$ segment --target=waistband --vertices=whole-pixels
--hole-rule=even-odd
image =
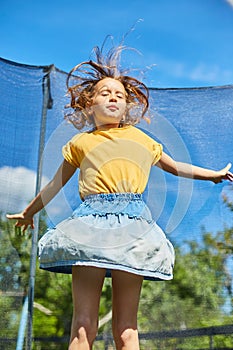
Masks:
[[[135,200],[143,200],[142,198],[142,194],[138,193],[101,193],[99,194],[93,194],[89,195],[84,198],[84,201],[98,201],[105,200],[109,201],[120,200],[134,201]]]
[[[109,214],[122,215],[127,215],[133,218],[142,218],[148,221],[152,221],[151,213],[149,209],[143,199],[142,194],[136,193],[102,193],[100,194],[95,194],[86,196],[83,201],[80,205],[73,213],[72,217],[77,217],[91,215],[95,215],[104,216]]]

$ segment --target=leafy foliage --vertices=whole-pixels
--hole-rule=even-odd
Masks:
[[[150,332],[196,328],[228,324],[233,324],[232,273],[229,269],[232,257],[233,228],[227,228],[215,234],[202,230],[202,241],[187,241],[181,246],[175,247],[176,253],[175,277],[173,281],[161,282],[151,282],[145,281],[143,286],[138,319],[140,333]],[[22,236],[15,229],[13,223],[2,218],[0,222],[0,242],[1,246],[0,271],[0,291],[1,297],[0,302],[1,312],[0,327],[2,336],[15,337],[18,329],[23,299],[27,292],[29,276],[30,252],[31,246],[30,235]],[[33,322],[34,337],[48,337],[52,336],[69,337],[72,309],[71,275],[55,274],[40,270],[37,265],[36,277],[34,318]],[[169,349],[186,347],[184,349],[204,348],[209,346],[209,339],[204,337],[200,339],[196,337],[184,339],[165,339],[141,341],[141,347],[147,349],[164,348]],[[111,279],[105,279],[100,307],[100,319],[111,310]],[[223,336],[214,336],[215,347],[233,347],[233,341],[231,337]],[[50,343],[46,345],[40,342],[34,342],[34,348],[38,350],[47,348],[60,350],[67,349],[67,344]],[[108,322],[100,328],[100,333],[111,333],[111,322]],[[45,217],[43,215],[40,221],[40,232],[44,232],[46,227]],[[97,343],[95,349],[103,349],[102,343]]]

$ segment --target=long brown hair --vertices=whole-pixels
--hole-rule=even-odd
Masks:
[[[68,93],[70,96],[70,103],[65,107],[71,109],[71,111],[65,115],[65,118],[73,124],[76,128],[81,129],[89,124],[90,125],[94,125],[93,117],[88,112],[88,105],[90,104],[94,91],[95,85],[101,80],[105,78],[112,78],[120,81],[123,85],[126,92],[127,112],[124,120],[124,124],[135,124],[139,122],[141,118],[148,120],[145,116],[145,114],[149,106],[149,91],[145,84],[133,77],[129,76],[128,71],[120,69],[120,57],[123,50],[128,49],[126,46],[118,46],[116,47],[112,47],[106,55],[103,55],[103,50],[98,47],[93,48],[96,57],[96,61],[91,60],[82,62],[74,67],[69,73],[66,81]]]

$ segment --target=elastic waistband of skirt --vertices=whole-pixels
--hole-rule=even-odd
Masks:
[[[131,201],[138,200],[142,200],[142,194],[138,193],[102,193],[98,194],[93,194],[86,196],[85,195],[84,201],[107,201],[122,200]]]

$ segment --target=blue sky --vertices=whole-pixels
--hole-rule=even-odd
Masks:
[[[6,59],[30,65],[43,65],[52,64],[64,71],[68,71],[79,62],[88,59],[92,49],[96,45],[101,45],[106,35],[113,35],[117,44],[122,37],[139,19],[144,20],[137,24],[135,30],[127,36],[125,44],[137,48],[143,55],[129,55],[126,59],[128,64],[136,65],[142,69],[147,66],[156,65],[153,69],[148,71],[145,77],[147,85],[155,87],[183,87],[227,85],[233,83],[233,68],[232,64],[233,50],[233,0],[225,0],[123,0],[103,2],[99,1],[61,0],[52,1],[46,0],[35,0],[13,1],[1,0],[0,9],[0,33],[1,39],[0,56]]]

